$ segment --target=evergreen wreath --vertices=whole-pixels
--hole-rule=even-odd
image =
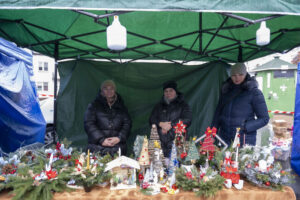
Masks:
[[[190,172],[189,172],[183,168],[180,168],[176,170],[176,178],[177,182],[176,183],[179,188],[181,188],[186,191],[194,191],[197,196],[202,196],[206,198],[215,196],[216,193],[223,188],[223,184],[225,180],[223,177],[222,177],[217,173],[210,168],[208,168],[207,173],[204,175],[200,174],[200,173],[194,166]]]

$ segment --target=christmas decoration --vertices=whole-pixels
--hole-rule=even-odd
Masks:
[[[274,162],[274,158],[270,153],[273,146],[266,147],[250,146],[246,146],[240,150],[241,159],[240,162],[242,174],[246,177],[248,181],[260,187],[262,187],[277,190],[281,190],[283,185],[289,184],[294,178],[291,174],[291,170],[289,169],[282,171],[282,165],[278,162]]]
[[[140,170],[140,166],[137,161],[132,159],[125,156],[119,156],[119,157],[107,163],[107,165],[105,169],[105,172],[109,171],[113,174],[116,174],[110,179],[111,185],[110,189],[112,190],[125,189],[136,188],[136,170]],[[141,179],[140,175],[138,179]]]
[[[150,135],[148,147],[150,155],[150,159],[153,160],[154,156],[154,152],[155,146],[159,148],[161,148],[161,144],[160,142],[158,133],[157,128],[155,124],[153,124],[152,127]],[[163,160],[163,157],[162,158]]]
[[[143,143],[140,155],[138,159],[138,161],[143,171],[144,173],[145,171],[145,169],[150,165],[150,161],[148,149],[148,141],[147,137],[144,137]]]
[[[196,146],[195,142],[196,138],[193,138],[193,139],[190,143],[187,155],[184,160],[185,162],[183,163],[187,163],[188,161],[188,164],[195,164],[196,160],[200,158],[199,153]]]
[[[137,160],[140,155],[142,148],[144,140],[144,136],[138,135],[137,135],[135,140],[134,142],[133,151],[135,156],[135,160],[136,158]]]
[[[177,167],[179,167],[179,163],[177,159],[177,152],[175,144],[175,141],[172,146],[171,154],[170,156],[170,160],[168,168],[168,173],[169,177],[173,175],[172,174],[176,171]]]
[[[195,166],[188,172],[185,168],[180,168],[176,170],[176,185],[186,191],[193,191],[195,192],[197,196],[202,196],[206,198],[209,197],[213,197],[216,193],[218,191],[222,189],[222,186],[224,182],[224,178],[219,175],[216,171],[212,170],[209,166],[205,167],[205,174],[203,174],[203,168],[199,173]]]
[[[186,153],[185,145],[186,131],[186,126],[180,119],[179,122],[173,127],[175,134],[175,144],[177,148],[177,150],[179,154]]]
[[[234,185],[236,189],[242,189],[243,187],[243,180],[240,180],[240,175],[238,171],[239,166],[239,162],[238,158],[239,152],[238,154],[240,143],[240,132],[239,134],[240,128],[237,128],[237,129],[234,141],[232,147],[232,148],[236,148],[235,157],[235,161],[232,160],[232,152],[228,151],[225,152],[225,157],[220,175],[224,177],[226,180],[225,185],[227,188],[231,188],[232,183]]]
[[[162,181],[163,177],[164,172],[163,174],[162,172],[164,171],[163,166],[162,159],[163,161],[163,156],[162,149],[160,149],[160,147],[159,143],[155,143],[154,145],[154,149],[153,166],[154,170],[158,176],[160,181]]]
[[[196,139],[195,143],[199,143],[198,142],[203,146],[203,144],[202,140],[206,138],[207,137],[211,137],[215,138],[219,141],[220,145],[223,145],[222,152],[223,152],[227,149],[228,145],[223,141],[221,137],[217,135],[217,130],[214,126],[211,130],[210,127],[208,127],[205,133],[206,134],[203,134],[200,138]],[[207,139],[208,144],[210,144],[212,143],[210,143],[212,139]],[[206,153],[205,150],[202,152]],[[212,145],[208,145],[210,146]]]

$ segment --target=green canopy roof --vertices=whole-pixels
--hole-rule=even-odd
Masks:
[[[300,45],[300,16],[296,16],[300,13],[300,4],[295,1],[282,2],[272,1],[267,3],[255,1],[247,1],[242,4],[238,1],[164,1],[146,1],[131,3],[127,1],[87,1],[44,1],[21,0],[14,3],[6,1],[0,3],[0,37],[15,42],[18,46],[25,47],[60,60],[70,58],[97,59],[104,59],[115,62],[130,62],[141,59],[163,59],[178,63],[184,63],[192,61],[202,61],[223,60],[227,62],[243,62],[277,52],[286,52]],[[120,52],[115,52],[108,49],[106,45],[106,27],[111,23],[113,14],[119,14],[121,24],[127,28],[127,49]],[[255,42],[256,32],[262,20],[267,20],[267,25],[271,31],[271,43],[266,46],[257,46]],[[257,12],[265,14],[248,14]],[[55,45],[57,45],[57,50],[55,55]],[[232,11],[239,14],[228,13]],[[86,11],[80,10],[85,7]],[[95,10],[86,10],[91,8]]]

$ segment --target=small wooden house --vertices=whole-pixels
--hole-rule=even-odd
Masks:
[[[124,189],[129,189],[136,188],[136,170],[140,170],[140,166],[137,161],[132,159],[125,156],[121,156],[116,159],[108,163],[105,169],[105,171],[112,171],[110,172],[116,175],[111,179],[111,190]]]

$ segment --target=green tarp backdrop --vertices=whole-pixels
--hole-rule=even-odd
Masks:
[[[203,134],[205,129],[210,125],[218,99],[221,83],[228,77],[227,72],[228,64],[221,62],[214,62],[196,66],[184,66],[173,64],[141,63],[131,63],[122,65],[106,62],[75,60],[77,61],[59,62],[59,71],[61,79],[59,95],[58,96],[58,112],[57,131],[60,138],[67,138],[72,141],[74,145],[84,147],[87,143],[87,137],[83,128],[84,113],[88,105],[96,96],[99,91],[102,81],[109,79],[113,79],[116,83],[117,87],[117,91],[122,97],[128,109],[133,122],[131,133],[128,141],[129,153],[132,151],[132,146],[136,135],[150,135],[150,128],[148,120],[151,112],[154,106],[161,98],[163,94],[162,83],[168,80],[177,80],[179,90],[184,94],[185,98],[193,110],[193,119],[192,124],[189,130],[189,136],[199,136]]]

